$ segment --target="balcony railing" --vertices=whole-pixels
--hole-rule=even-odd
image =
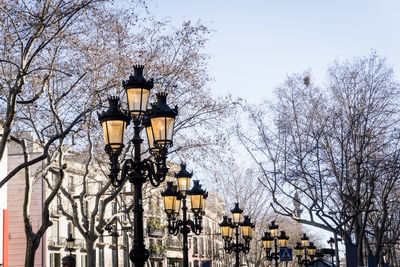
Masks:
[[[62,217],[63,215],[61,209],[60,209],[57,207],[53,207],[50,209],[50,213],[51,217],[58,218]]]
[[[165,251],[150,251],[150,259],[154,261],[163,261],[165,257],[166,256]]]
[[[180,240],[178,239],[168,239],[166,243],[167,246],[173,248],[181,248],[182,246],[182,244]]]
[[[83,250],[86,250],[86,244],[84,239],[76,239],[74,243],[74,248],[79,248]]]
[[[67,238],[63,237],[52,236],[48,238],[48,245],[54,248],[61,248],[66,246],[66,239]]]
[[[163,228],[150,227],[149,225],[148,229],[148,233],[150,236],[161,237],[165,235],[165,229]]]

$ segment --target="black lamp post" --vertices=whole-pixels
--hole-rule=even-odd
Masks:
[[[72,254],[72,253],[74,246],[75,238],[72,237],[72,234],[69,234],[68,238],[66,239],[67,243],[67,249],[70,253],[71,256]]]
[[[179,260],[180,259],[176,258],[174,260],[174,267],[179,267]]]
[[[168,218],[168,229],[170,234],[176,235],[180,232],[183,236],[183,267],[189,267],[188,256],[188,235],[191,231],[197,235],[201,234],[202,228],[202,216],[205,210],[205,205],[208,194],[201,187],[198,180],[194,180],[194,184],[191,190],[189,190],[191,177],[192,177],[193,173],[189,173],[186,169],[186,165],[182,164],[179,172],[174,175],[178,181],[178,186],[173,186],[173,182],[168,182],[166,190],[162,194],[164,201],[164,208]],[[188,219],[187,214],[188,208],[186,202],[186,196],[190,195],[191,209],[194,215],[194,220]],[[181,208],[182,212],[182,219],[177,219]]]
[[[278,232],[279,226],[275,224],[275,221],[272,221],[269,227],[270,232],[265,232],[265,233],[262,239],[264,250],[265,248],[266,254],[266,258],[270,261],[274,260],[275,262],[275,266],[278,266],[279,255],[278,248],[287,248],[287,246],[289,238],[286,234],[285,231],[281,231],[279,236],[278,234],[279,230]],[[273,249],[274,247],[274,251],[272,251]]]
[[[221,233],[222,237],[225,241],[224,246],[225,251],[230,254],[230,253],[235,252],[236,254],[236,261],[235,266],[239,267],[239,256],[241,252],[248,254],[250,250],[250,242],[252,238],[255,225],[251,221],[250,217],[245,215],[242,223],[242,215],[243,211],[239,207],[239,203],[235,203],[235,207],[231,210],[232,218],[229,218],[226,216],[223,217],[223,221],[219,224],[221,229]],[[242,236],[244,241],[244,243],[239,242],[239,227],[241,227]]]
[[[295,248],[296,257],[297,255],[299,265],[301,266],[303,265],[307,267],[311,264],[315,256],[316,252],[316,248],[313,244],[313,242],[309,242],[309,239],[306,234],[303,234],[303,236],[301,239],[301,243],[297,243],[297,244]]]
[[[332,236],[331,238],[330,236],[330,238],[327,242],[329,245],[331,249],[331,258],[332,266],[334,266],[334,259],[335,249],[334,251],[333,246],[335,245],[335,241]]]
[[[148,179],[155,188],[165,180],[168,169],[166,166],[167,150],[172,144],[173,131],[175,118],[177,114],[177,108],[171,109],[166,102],[167,93],[157,93],[157,103],[152,105],[151,109],[147,109],[147,105],[150,93],[153,86],[153,80],[147,81],[143,75],[143,66],[134,66],[134,75],[130,76],[128,80],[123,82],[123,86],[126,92],[129,112],[123,112],[120,107],[119,97],[109,97],[109,110],[97,115],[103,128],[105,143],[105,152],[109,155],[111,167],[109,177],[114,187],[121,187],[126,179],[134,185],[134,198],[133,202],[134,224],[134,232],[133,247],[130,253],[130,258],[134,263],[136,267],[142,267],[149,257],[149,253],[144,244],[143,227],[142,186]],[[125,160],[121,170],[118,159],[123,149],[123,138],[126,127],[132,121],[133,123],[134,135],[131,141],[133,145],[134,153],[134,158]],[[140,136],[140,132],[145,127],[149,144],[149,150],[155,159],[141,159],[141,145],[143,140]]]

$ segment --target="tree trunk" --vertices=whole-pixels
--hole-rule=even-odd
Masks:
[[[36,251],[39,246],[41,240],[34,237],[28,237],[27,240],[26,247],[25,266],[26,267],[34,267],[35,257]]]
[[[96,267],[96,250],[94,247],[94,240],[88,239],[86,239],[87,258],[87,266],[90,267]]]

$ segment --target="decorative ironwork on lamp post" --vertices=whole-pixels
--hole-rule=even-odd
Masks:
[[[223,217],[223,221],[219,224],[221,229],[221,233],[222,237],[225,241],[224,246],[225,251],[230,254],[230,253],[235,252],[236,254],[236,261],[235,266],[239,267],[239,256],[241,252],[248,254],[250,250],[250,242],[252,238],[255,225],[251,223],[251,219],[247,216],[242,217],[243,210],[239,208],[239,203],[235,203],[235,207],[231,210],[232,218],[229,218],[226,216]],[[244,243],[239,241],[239,226],[241,230]],[[243,217],[243,222],[241,221]]]
[[[303,234],[303,236],[301,239],[301,243],[297,243],[296,248],[295,246],[295,251],[298,261],[299,265],[301,266],[303,265],[307,267],[311,264],[315,256],[316,252],[316,248],[313,243],[314,242],[309,242],[309,239],[306,234]]]
[[[191,231],[197,235],[201,234],[202,228],[202,217],[205,210],[206,200],[208,193],[204,190],[201,187],[198,180],[193,180],[194,184],[191,190],[189,190],[191,177],[192,177],[193,173],[189,173],[186,169],[186,165],[182,163],[181,170],[174,175],[178,181],[178,186],[174,186],[172,182],[168,182],[166,190],[162,194],[164,201],[164,208],[168,218],[168,229],[170,234],[176,235],[180,232],[183,236],[183,267],[189,267],[188,256],[188,235]],[[186,202],[186,196],[190,195],[191,209],[194,215],[193,220],[189,219],[187,215],[188,208]],[[182,218],[178,220],[178,218],[181,209],[182,211]]]
[[[287,246],[289,238],[286,234],[285,231],[281,231],[279,236],[278,234],[279,230],[278,232],[279,226],[275,224],[275,221],[272,221],[269,227],[270,232],[265,232],[265,233],[262,239],[264,250],[265,248],[266,254],[266,258],[270,261],[274,260],[275,262],[275,266],[278,266],[279,255],[278,248],[287,248]],[[273,250],[274,247],[274,252]]]
[[[153,87],[153,80],[146,80],[143,75],[143,66],[138,65],[134,67],[134,75],[129,77],[123,84],[127,97],[128,108],[129,112],[122,111],[120,105],[118,97],[109,97],[109,110],[97,115],[103,128],[105,143],[105,152],[109,155],[110,161],[110,172],[109,177],[114,187],[121,187],[126,179],[134,185],[133,214],[134,212],[134,231],[133,246],[130,252],[130,258],[134,263],[136,267],[142,267],[149,257],[149,253],[144,244],[142,189],[143,184],[149,180],[154,187],[159,186],[165,179],[168,169],[166,165],[166,161],[168,148],[172,146],[173,133],[175,118],[178,112],[176,107],[173,109],[168,106],[166,101],[167,93],[157,93],[157,103],[151,105],[151,109],[147,109],[150,91]],[[126,159],[121,169],[119,163],[119,157],[124,147],[123,140],[124,133],[127,126],[132,121],[133,123],[134,135],[131,141],[133,145],[133,159]],[[149,150],[154,159],[141,159],[141,145],[143,141],[140,135],[142,128],[146,128]]]

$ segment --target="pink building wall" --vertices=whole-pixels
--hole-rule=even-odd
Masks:
[[[9,214],[9,245],[8,254],[10,267],[17,267],[24,266],[26,246],[25,230],[23,220],[23,209],[25,186],[24,171],[20,170],[8,183],[8,190],[7,198]],[[34,232],[36,232],[41,225],[42,195],[42,178],[32,182],[32,188],[30,208],[30,213]],[[9,155],[8,162],[8,173],[21,163],[23,159],[21,155]],[[42,259],[42,251],[44,256],[45,254],[42,248],[42,243],[41,243],[36,253],[35,260],[35,266],[44,266],[45,259]],[[32,167],[32,171],[36,168]]]

